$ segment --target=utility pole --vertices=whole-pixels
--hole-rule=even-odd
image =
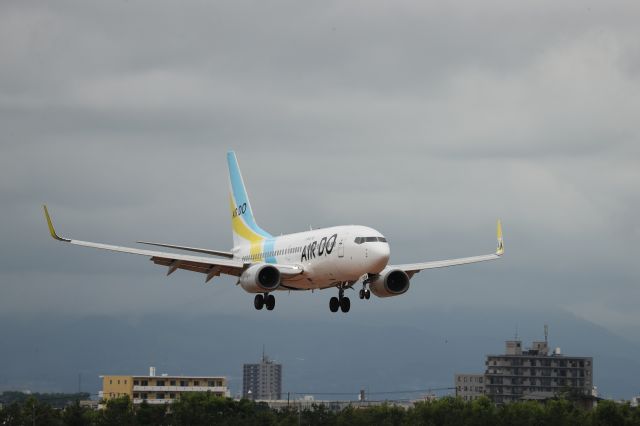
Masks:
[[[548,334],[549,328],[547,324],[545,324],[544,327],[545,343],[548,344]]]

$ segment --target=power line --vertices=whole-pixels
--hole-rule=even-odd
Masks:
[[[450,390],[455,390],[455,387],[439,387],[437,388],[430,388],[418,389],[404,390],[382,391],[367,392],[367,395],[375,395],[398,394],[404,394],[419,393],[439,391]],[[291,392],[292,394],[297,395],[351,395],[358,394],[359,390],[354,392]]]

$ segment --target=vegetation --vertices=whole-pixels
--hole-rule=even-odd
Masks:
[[[601,401],[595,409],[586,411],[565,398],[545,402],[520,402],[502,406],[494,406],[487,398],[469,402],[454,398],[445,398],[433,401],[420,402],[407,409],[389,404],[361,408],[355,405],[334,413],[321,404],[299,412],[295,409],[274,410],[263,404],[245,400],[237,401],[218,397],[205,393],[195,393],[186,396],[170,406],[160,406],[145,404],[135,407],[127,397],[109,401],[104,410],[93,410],[80,406],[78,402],[72,403],[63,409],[56,409],[43,397],[40,401],[33,396],[12,402],[0,409],[0,425],[55,425],[86,426],[118,425],[129,426],[156,425],[176,426],[183,425],[260,425],[264,426],[325,425],[339,426],[346,425],[423,425],[427,426],[448,425],[490,426],[547,425],[585,425],[589,426],[624,425],[640,425],[640,409],[609,401]]]
[[[48,393],[44,394],[40,393],[28,393],[13,391],[7,391],[0,393],[0,404],[5,405],[9,405],[15,402],[24,402],[31,397],[41,402],[45,402],[55,408],[63,408],[75,401],[89,399],[90,393]]]

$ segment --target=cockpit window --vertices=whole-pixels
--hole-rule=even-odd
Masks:
[[[357,244],[361,244],[367,242],[387,242],[386,238],[382,237],[356,237],[354,241]]]

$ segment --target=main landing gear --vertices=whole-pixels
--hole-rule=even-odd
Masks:
[[[344,295],[344,288],[339,288],[339,297],[332,297],[329,304],[331,312],[337,312],[339,308],[343,313],[349,312],[350,308],[350,299]]]
[[[254,299],[254,306],[256,310],[261,310],[265,305],[267,310],[273,310],[275,306],[275,297],[267,292],[263,294],[257,294]]]

